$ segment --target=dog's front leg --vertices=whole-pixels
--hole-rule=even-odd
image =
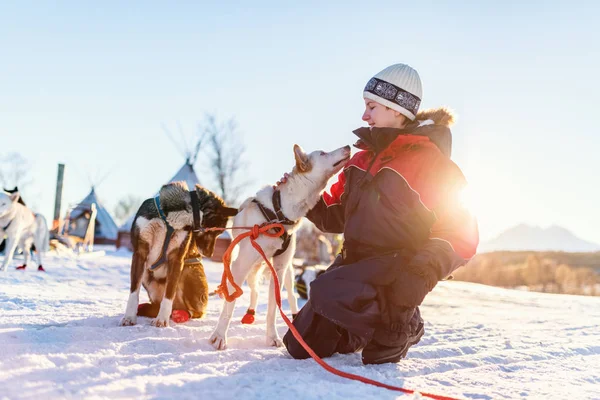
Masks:
[[[37,262],[38,266],[39,267],[43,265],[43,250],[45,245],[42,240],[38,240],[38,243],[35,243],[36,247],[36,252],[35,250]]]
[[[293,319],[298,313],[298,305],[296,296],[294,292],[294,268],[292,264],[292,258],[295,253],[296,249],[296,234],[293,234],[291,243],[289,247],[285,253],[280,255],[282,259],[279,265],[283,265],[283,269],[285,270],[284,281],[283,283],[285,287],[287,293],[288,301]]]
[[[257,308],[258,298],[259,293],[258,292],[259,280],[262,276],[263,270],[262,266],[259,266],[252,269],[247,277],[246,283],[250,290],[250,303],[246,313],[242,319],[242,324],[251,324],[254,322],[256,309]]]
[[[246,239],[240,243],[240,249],[238,257],[233,263],[231,269],[234,282],[241,287],[249,272],[260,263],[261,257],[251,245],[249,240]],[[223,308],[217,325],[209,340],[213,347],[218,350],[224,350],[227,346],[227,333],[235,306],[235,300],[231,302],[223,301]],[[232,293],[234,290],[230,283],[227,282],[229,293]]]
[[[276,329],[276,311],[277,307],[275,295],[275,290],[278,290],[281,294],[281,285],[282,285],[285,272],[286,264],[281,264],[286,261],[281,259],[285,254],[275,258],[273,261],[273,265],[276,271],[279,284],[277,287],[272,276],[270,283],[267,313],[266,345],[280,347],[284,345]]]
[[[23,266],[26,267],[29,263],[29,261],[31,257],[31,250],[32,244],[28,241],[24,241],[23,245],[22,246],[24,259]]]
[[[43,255],[43,251],[39,250],[36,250],[37,259],[38,263],[38,268],[42,266],[43,266],[43,258],[42,260]]]
[[[15,236],[8,235],[6,239],[5,254],[4,259],[1,270],[7,271],[9,265],[12,261],[18,242],[19,237],[21,232],[16,232]]]
[[[141,282],[149,250],[149,244],[141,240],[140,239],[138,246],[135,251],[132,258],[130,294],[126,309],[125,314],[120,323],[121,326],[128,326],[135,325],[137,321],[137,311],[139,303],[139,293],[141,285]]]
[[[176,232],[173,236],[172,242],[175,248],[170,249],[167,255],[167,273],[165,294],[161,302],[159,312],[157,316],[151,323],[155,327],[165,327],[169,326],[169,321],[172,311],[174,298],[184,264],[184,259],[188,249],[192,235],[187,232]]]
[[[210,337],[209,341],[216,350],[222,350],[226,349],[227,345],[227,333],[229,326],[235,307],[236,299],[228,303],[224,298],[223,305],[219,320],[217,326]]]
[[[293,319],[298,313],[298,305],[296,296],[294,292],[294,269],[292,265],[288,265],[286,269],[285,268],[284,285],[287,293],[288,301]]]

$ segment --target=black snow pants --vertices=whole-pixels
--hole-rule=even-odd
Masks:
[[[294,325],[308,345],[321,357],[328,357],[336,353],[350,353],[362,350],[363,363],[367,364],[398,361],[405,356],[409,346],[416,343],[424,333],[423,324],[418,307],[429,291],[425,279],[401,268],[408,258],[400,252],[390,252],[364,258],[359,255],[343,257],[339,255],[329,269],[310,284],[310,298],[293,321]],[[283,340],[286,347],[291,356],[297,359],[303,359],[311,357],[288,330]]]

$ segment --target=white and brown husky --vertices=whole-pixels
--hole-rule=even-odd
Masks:
[[[208,287],[200,256],[211,256],[214,250],[215,242],[220,232],[216,231],[203,232],[203,228],[214,227],[225,227],[228,217],[236,215],[238,209],[226,207],[222,199],[198,185],[189,192],[185,182],[175,182],[163,186],[155,198],[144,201],[137,213],[132,226],[131,235],[134,252],[132,257],[130,294],[125,314],[120,324],[125,326],[136,324],[138,315],[154,318],[151,324],[158,327],[166,327],[171,316],[175,322],[184,322],[190,318],[199,318],[204,314],[208,299]],[[139,305],[139,297],[140,283],[148,293],[151,303]]]
[[[246,199],[234,220],[234,226],[251,226],[269,221],[283,221],[287,235],[293,235],[300,225],[300,220],[318,201],[330,178],[339,171],[350,157],[350,146],[345,146],[329,153],[318,151],[307,154],[296,144],[294,150],[296,164],[286,183],[279,185],[276,190],[271,186],[265,187],[252,198]],[[257,240],[268,258],[273,257],[273,266],[281,283],[287,269],[291,269],[291,262],[295,246],[289,246],[280,254],[275,254],[286,245],[282,239],[265,236],[260,236]],[[235,283],[240,286],[251,271],[260,268],[262,258],[252,246],[250,241],[248,237],[239,243],[239,253],[231,268]],[[227,344],[227,332],[236,302],[225,302],[217,325],[209,340],[215,349],[225,349]],[[271,278],[267,311],[266,343],[270,346],[282,346],[283,344],[276,330],[275,318],[276,310],[274,282]],[[228,291],[233,293],[233,287],[228,283]],[[243,232],[234,230],[234,235]],[[252,281],[249,286],[256,285]]]
[[[20,247],[23,251],[24,257],[24,264],[17,269],[25,269],[29,260],[30,252],[32,245],[35,245],[38,263],[38,270],[44,271],[42,264],[42,253],[48,251],[49,247],[49,232],[45,218],[40,214],[33,213],[23,202],[19,202],[20,196],[19,192],[9,193],[4,191],[0,191],[0,240],[6,235],[6,243],[4,260],[0,269],[6,271],[13,258],[15,250]]]

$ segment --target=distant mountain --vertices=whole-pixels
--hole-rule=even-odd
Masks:
[[[518,251],[522,250],[541,251],[589,252],[600,251],[600,244],[586,241],[578,237],[568,230],[559,226],[552,226],[544,228],[522,224],[507,230],[494,239],[481,243],[478,249],[479,253],[501,250],[507,250]]]

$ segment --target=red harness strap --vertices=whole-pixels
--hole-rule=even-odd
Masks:
[[[390,390],[402,392],[408,394],[415,394],[414,390],[407,389],[383,383],[357,375],[349,373],[336,369],[325,362],[309,347],[282,309],[281,302],[280,286],[276,272],[262,248],[255,242],[260,234],[266,235],[270,237],[280,237],[285,231],[284,225],[277,223],[269,223],[271,224],[255,225],[252,227],[208,228],[205,230],[244,229],[249,231],[239,235],[232,242],[223,256],[224,270],[221,285],[217,288],[217,292],[229,302],[234,300],[243,294],[242,290],[234,281],[230,270],[231,258],[231,253],[236,244],[245,238],[250,236],[251,244],[263,258],[270,270],[274,280],[275,286],[275,296],[277,305],[281,316],[293,335],[296,339],[313,359],[326,370],[336,375],[361,382]],[[459,400],[455,398],[421,392],[419,392],[422,396],[437,400]],[[227,286],[228,279],[235,291],[230,295]],[[271,229],[275,229],[275,232],[270,232]]]

